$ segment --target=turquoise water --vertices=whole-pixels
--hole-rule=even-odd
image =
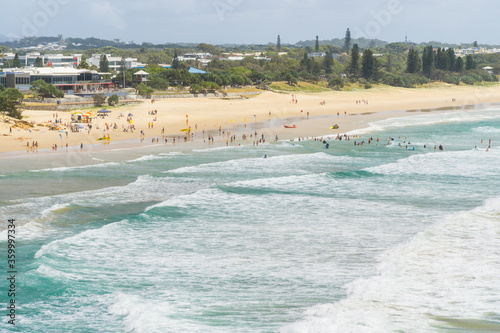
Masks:
[[[189,151],[187,144],[171,151],[164,146],[93,153],[89,156],[65,154],[0,158],[0,211],[3,219],[16,218],[17,233],[17,327],[7,326],[7,316],[2,317],[2,331],[39,332],[442,332],[500,330],[500,110],[494,108],[462,112],[415,113],[411,116],[378,121],[347,142],[328,139],[331,149],[324,149],[321,141],[281,142],[256,146],[202,147]],[[7,233],[2,226],[0,248],[6,250]],[[367,142],[371,136],[382,140],[356,147],[353,140]],[[6,307],[6,295],[2,290],[2,309]],[[442,143],[444,152],[432,149]],[[491,138],[491,150],[485,151]]]

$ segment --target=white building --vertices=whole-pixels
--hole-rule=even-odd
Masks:
[[[113,57],[109,54],[106,54],[106,57],[109,63],[110,70],[120,72],[121,67],[122,57]],[[145,64],[138,62],[136,58],[125,58],[125,69],[141,68],[145,68]],[[103,54],[94,54],[86,60],[90,66],[95,65],[96,67],[100,67],[100,59]]]
[[[21,91],[29,91],[33,83],[38,80],[42,80],[53,85],[68,94],[73,94],[77,92],[91,92],[100,91],[114,87],[115,85],[111,80],[104,78],[96,70],[82,69],[78,69],[71,67],[42,67],[38,68],[32,67],[26,67],[21,69],[17,68],[7,68],[0,72],[0,84],[6,87],[10,87],[18,89]]]
[[[67,56],[60,54],[43,54],[43,55],[38,52],[32,52],[25,55],[19,55],[19,59],[23,67],[27,67],[34,66],[37,58],[41,58],[44,67],[71,67],[76,68],[81,60],[81,54],[75,54]],[[2,59],[2,63],[8,67],[13,67],[13,62],[15,55],[14,53],[6,53],[4,58]]]

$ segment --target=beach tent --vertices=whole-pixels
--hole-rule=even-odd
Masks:
[[[83,129],[86,127],[84,125],[80,123],[81,124],[77,124],[78,128]]]
[[[131,117],[134,115],[131,113],[129,113],[128,116]]]
[[[78,122],[82,121],[82,116],[84,116],[80,113],[74,113],[72,114],[71,115],[71,121],[74,122]]]

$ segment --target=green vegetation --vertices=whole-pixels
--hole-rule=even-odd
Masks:
[[[286,83],[281,82],[277,82],[273,83],[269,86],[272,89],[280,91],[294,92],[315,93],[328,91],[331,90],[327,88],[326,85],[324,86],[313,84],[312,83],[299,81],[296,85],[291,86]]]
[[[141,95],[145,96],[150,95],[153,93],[154,89],[148,86],[143,83],[140,83],[136,88],[138,94]]]
[[[4,88],[0,84],[0,113],[5,114],[13,118],[22,119],[22,112],[17,107],[20,100],[25,96],[15,88]]]
[[[114,94],[109,97],[108,98],[108,104],[109,106],[113,106],[117,104],[118,104],[119,100],[119,97],[116,95]]]
[[[100,69],[99,67],[100,72],[106,73],[110,72],[109,62],[107,58],[106,54],[102,54],[100,58],[100,63],[99,61]]]
[[[118,40],[108,41],[93,38],[87,39],[65,38],[66,49],[63,54],[82,53],[82,61],[77,68],[90,68],[85,58],[97,53],[123,58],[119,74],[110,69],[105,55],[101,58],[99,71],[111,73],[116,76],[114,80],[118,85],[137,89],[138,94],[144,95],[161,94],[167,91],[189,93],[205,93],[223,90],[240,91],[249,87],[262,89],[266,87],[286,91],[304,91],[347,90],[357,88],[369,88],[377,84],[411,88],[434,82],[445,82],[451,84],[474,84],[497,81],[496,75],[500,74],[500,54],[481,54],[456,57],[453,48],[459,46],[435,42],[416,44],[398,42],[389,43],[374,39],[352,39],[348,28],[343,39],[322,40],[318,37],[292,45],[283,43],[279,34],[275,43],[263,45],[211,45],[207,43],[174,45],[144,43],[140,44],[122,42]],[[126,57],[136,58],[140,62],[147,63],[148,81],[141,83],[134,81],[134,74],[141,69],[124,70]],[[202,52],[214,55],[211,62],[205,67],[197,60],[180,61],[179,56],[191,52]],[[252,55],[237,61],[225,61],[226,54],[251,52]],[[28,37],[16,43],[10,41],[6,45],[11,47],[39,40],[35,37]],[[192,67],[204,70],[208,74],[192,74],[187,70]],[[486,66],[492,66],[492,75],[481,69]],[[172,64],[167,70],[158,64]],[[39,37],[45,41],[50,41],[49,37]],[[320,57],[314,51],[326,54]],[[278,51],[287,53],[279,56]],[[473,47],[472,43],[463,47]]]
[[[106,99],[106,97],[104,95],[100,94],[95,94],[92,96],[94,103],[94,104],[96,107],[100,107],[105,103]]]
[[[37,80],[32,83],[32,85],[31,89],[37,93],[39,97],[46,98],[62,98],[64,97],[64,93],[60,90],[56,88],[53,84],[48,83],[43,80]]]
[[[36,67],[43,67],[43,62],[41,58],[39,57],[38,56],[35,60],[34,65]]]

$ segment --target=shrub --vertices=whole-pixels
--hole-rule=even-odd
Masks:
[[[102,94],[95,94],[92,96],[93,102],[94,100],[94,105],[98,107],[102,106],[105,102],[106,101],[106,97]]]
[[[339,90],[345,86],[343,78],[337,77],[329,80],[328,85],[330,87],[334,89]]]
[[[475,85],[473,84],[477,81],[471,76],[465,76],[461,78],[461,80],[464,84],[469,85]]]
[[[111,95],[108,99],[108,103],[110,106],[114,106],[115,105],[119,102],[119,98],[118,96],[114,94],[115,95]]]

